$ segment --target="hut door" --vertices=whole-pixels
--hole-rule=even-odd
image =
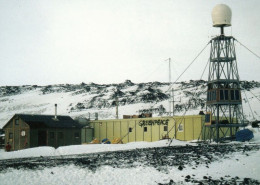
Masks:
[[[38,131],[38,146],[47,146],[47,131]]]

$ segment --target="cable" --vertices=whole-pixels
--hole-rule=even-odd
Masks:
[[[250,104],[246,94],[245,91],[243,91],[245,95],[247,101],[251,112],[253,117],[254,120],[255,118],[255,117]]]
[[[178,75],[180,76],[171,84],[170,84],[169,88],[164,92],[166,93],[171,89],[174,84],[176,84],[176,83],[187,70],[195,61],[206,48],[209,44],[211,42],[208,42],[198,54],[186,68],[181,74],[182,75]],[[154,107],[155,106],[157,102],[155,103],[150,107]],[[205,66],[203,73],[204,74],[206,68]]]
[[[166,92],[167,92],[172,88],[173,84],[175,84],[181,77],[188,69],[195,61],[206,48],[210,42],[209,41],[206,45],[199,53],[192,61],[185,69],[177,79],[171,84],[169,88]]]
[[[170,83],[170,87],[164,92],[166,93],[171,89],[174,84],[176,84],[176,83],[187,70],[194,62],[206,48],[209,44],[211,42],[208,42],[199,53],[192,61],[181,74],[182,75],[178,75],[180,76],[171,84]],[[153,107],[157,104],[155,102],[151,107]],[[205,67],[202,76],[204,74],[206,67]],[[210,61],[208,61],[207,66],[209,62]]]
[[[205,66],[201,76],[200,79],[201,81],[204,74],[209,63],[209,59]],[[186,114],[187,110],[189,110],[191,103],[190,104],[189,102],[188,107],[185,108],[185,111],[183,115],[182,116],[181,123],[183,119],[184,121],[184,117]],[[172,128],[167,132],[167,136],[168,134],[173,128],[174,127],[176,126],[176,122],[175,118],[173,118],[175,122],[174,126],[172,126]],[[197,82],[196,84],[196,89],[193,91],[197,92],[199,86]],[[173,136],[170,141],[168,146],[170,146],[173,140]],[[194,93],[191,99],[193,99],[196,94],[197,93]],[[176,139],[177,132],[176,132],[174,136]],[[200,134],[201,136],[201,133]]]
[[[155,74],[155,70],[156,71],[162,67],[164,65],[161,65],[163,61],[164,62],[166,61],[164,60],[158,64],[155,69],[143,78],[144,80],[144,81],[150,78],[150,77],[154,72]]]
[[[247,49],[249,51],[259,59],[260,59],[260,56],[259,56],[247,47],[240,42],[236,39],[234,40],[236,41],[241,45]]]
[[[208,65],[210,60],[209,59],[206,65],[200,78],[200,80],[201,80],[203,76]]]
[[[243,90],[244,90],[244,95],[246,90],[247,91],[250,92],[260,103],[260,99],[253,93],[249,90],[242,88],[240,89]],[[254,112],[252,110],[248,99],[247,99],[249,106],[249,107],[251,111],[252,112]],[[254,119],[255,119],[254,114],[252,113]],[[246,98],[247,98],[247,97],[246,96]]]
[[[253,93],[249,90],[248,91],[260,102],[260,99]]]

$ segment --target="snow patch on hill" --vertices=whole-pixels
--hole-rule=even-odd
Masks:
[[[70,84],[66,84],[42,86],[33,85],[17,86],[4,86],[0,87],[0,129],[15,113],[42,114],[54,114],[54,104],[58,103],[58,114],[63,115],[68,115],[74,118],[82,117],[94,119],[96,111],[99,115],[99,119],[112,119],[116,118],[116,96],[119,100],[119,119],[126,115],[130,115],[153,112],[153,116],[164,116],[168,115],[169,109],[169,102],[171,95],[169,83],[152,82],[146,83],[134,83],[127,79],[124,83],[114,84],[96,84],[92,83],[88,84],[83,83],[74,85]],[[200,80],[191,80],[188,82],[180,82],[173,85],[175,102],[175,115],[182,115],[185,111],[187,115],[192,114],[198,114],[200,110],[205,111],[205,106],[207,86],[206,81]],[[260,119],[259,107],[260,93],[260,83],[253,81],[250,82],[244,81],[241,87],[246,90],[242,93],[245,117],[250,120]]]

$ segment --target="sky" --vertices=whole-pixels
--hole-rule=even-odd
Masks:
[[[260,56],[260,36],[259,32],[260,24],[260,0],[216,0],[212,1],[198,0],[166,0],[162,1],[154,0],[57,0],[0,0],[0,86],[13,85],[37,85],[90,83],[91,82],[104,84],[121,83],[128,79],[135,83],[155,81],[169,82],[169,63],[167,59],[171,58],[171,81],[175,81],[184,70],[207,44],[212,37],[219,34],[219,29],[212,27],[211,11],[215,5],[222,3],[227,4],[232,10],[232,27],[225,28],[225,34],[234,36],[240,42]],[[236,49],[238,68],[241,80],[260,80],[260,60],[237,42]],[[207,80],[208,70],[201,76],[208,61],[210,48],[209,44],[179,81],[202,78]]]

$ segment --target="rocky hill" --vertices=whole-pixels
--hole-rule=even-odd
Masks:
[[[4,86],[0,87],[0,129],[15,113],[42,114],[54,114],[54,104],[58,103],[58,114],[69,115],[74,118],[83,117],[93,119],[95,118],[95,113],[98,113],[99,119],[114,119],[116,116],[116,103],[118,98],[119,112],[119,118],[127,114],[131,115],[145,113],[153,113],[153,116],[164,116],[169,115],[169,100],[172,100],[172,88],[170,88],[169,83],[154,82],[144,83],[134,83],[127,79],[124,83],[114,84],[99,84],[91,83],[87,84],[83,83],[79,84],[65,84],[42,86],[33,85],[15,86]],[[191,80],[187,82],[181,82],[174,84],[174,115],[181,115],[185,112],[187,114],[198,114],[200,110],[205,111],[206,92],[207,88],[206,81],[200,80]],[[259,107],[260,93],[260,83],[253,81],[242,81],[242,87],[245,93],[242,93],[245,116],[249,119],[260,119]]]

